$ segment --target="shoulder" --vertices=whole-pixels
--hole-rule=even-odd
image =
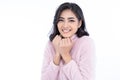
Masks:
[[[44,51],[45,51],[45,54],[50,55],[54,53],[54,48],[51,41],[48,41],[46,44]]]
[[[89,36],[83,36],[80,38],[78,38],[78,42],[81,43],[85,43],[83,44],[88,43],[93,43],[93,39]]]
[[[78,47],[88,49],[96,47],[95,46],[93,39],[89,36],[84,36],[80,38],[78,38],[78,41],[77,39],[76,44]]]
[[[53,47],[52,42],[49,40],[48,40],[45,45],[45,49],[43,50],[47,51],[51,51],[51,50]]]
[[[51,41],[49,40],[46,44],[46,48],[52,48],[53,46]]]
[[[89,36],[84,36],[78,39],[78,43],[77,44],[79,48],[82,52],[83,53],[80,53],[85,55],[86,54],[90,56],[91,55],[95,55],[95,45],[93,39]]]

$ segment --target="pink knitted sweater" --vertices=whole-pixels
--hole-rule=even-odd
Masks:
[[[94,67],[95,69],[94,63],[95,61],[94,60],[95,56],[93,55],[95,55],[94,46],[93,40],[88,36],[84,36],[80,38],[79,38],[75,35],[71,38],[74,43],[74,44],[71,50],[70,55],[72,56],[72,60],[67,64],[63,64],[63,62],[61,59],[60,64],[59,66],[58,66],[53,63],[53,57],[55,54],[54,48],[51,42],[49,41],[46,47],[44,57],[42,69],[41,78],[43,80],[94,80]]]

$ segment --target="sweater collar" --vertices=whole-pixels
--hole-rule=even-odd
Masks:
[[[74,41],[78,38],[76,34],[75,34],[70,38],[73,42]]]

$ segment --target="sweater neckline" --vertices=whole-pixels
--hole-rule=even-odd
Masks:
[[[75,33],[72,37],[69,38],[74,42],[76,41],[78,37],[77,36]]]

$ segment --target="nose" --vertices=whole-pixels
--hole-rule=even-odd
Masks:
[[[63,25],[63,27],[68,27],[68,22],[65,21]]]

